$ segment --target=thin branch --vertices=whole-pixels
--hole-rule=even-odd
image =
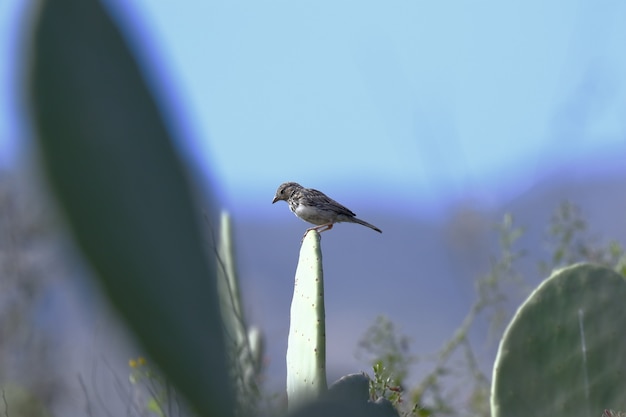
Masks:
[[[2,389],[2,397],[4,405],[4,407],[5,417],[9,417],[9,409],[8,402],[6,398],[6,394],[4,389]]]

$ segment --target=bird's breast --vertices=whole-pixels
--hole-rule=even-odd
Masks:
[[[316,225],[320,225],[329,223],[334,221],[336,216],[332,211],[325,210],[318,207],[300,204],[291,209],[297,217],[308,222]]]

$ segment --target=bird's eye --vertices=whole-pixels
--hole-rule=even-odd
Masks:
[[[280,193],[281,195],[284,194],[284,190],[280,190]]]

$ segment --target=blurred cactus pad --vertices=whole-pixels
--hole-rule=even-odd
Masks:
[[[610,269],[590,264],[578,264],[555,272],[538,287],[519,308],[505,332],[500,344],[494,368],[491,400],[493,417],[538,416],[599,416],[605,408],[626,410],[626,283],[624,277]]]

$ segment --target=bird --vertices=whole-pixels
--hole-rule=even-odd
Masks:
[[[310,188],[306,188],[295,182],[285,182],[279,186],[272,201],[272,204],[282,200],[287,202],[291,211],[299,218],[316,226],[306,229],[305,236],[309,231],[314,230],[320,233],[332,229],[335,223],[345,222],[356,223],[370,228],[382,234],[381,229],[356,217],[356,214],[347,208],[318,190]]]

